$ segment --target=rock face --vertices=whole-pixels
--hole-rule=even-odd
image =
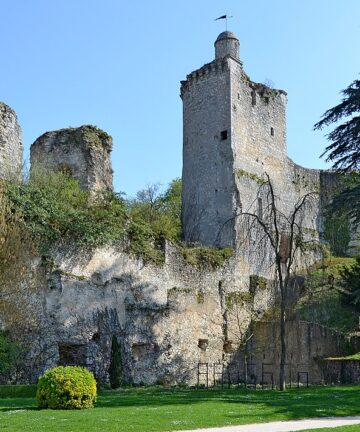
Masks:
[[[32,144],[30,153],[31,167],[31,171],[35,170],[39,166],[46,169],[62,170],[69,173],[73,177],[78,180],[82,189],[92,192],[112,190],[112,172],[110,154],[112,147],[112,138],[105,132],[94,126],[88,125],[75,128],[62,129],[57,131],[47,132],[41,136]]]
[[[22,134],[21,129],[18,123],[16,114],[10,107],[0,101],[0,178],[8,178],[19,177],[21,174],[23,155]]]
[[[225,381],[229,380],[233,383],[247,379],[249,383],[261,383],[263,370],[267,373],[265,382],[273,372],[274,383],[278,383],[279,353],[279,330],[277,322],[265,322],[266,313],[274,307],[275,293],[271,281],[245,276],[239,257],[235,255],[223,267],[212,269],[208,267],[196,268],[187,263],[180,251],[168,243],[165,248],[165,263],[161,266],[152,265],[113,248],[102,248],[87,256],[81,253],[57,254],[48,272],[43,301],[45,322],[39,351],[33,354],[44,362],[38,365],[38,373],[57,364],[78,364],[88,367],[102,383],[108,383],[111,358],[111,343],[114,335],[118,340],[122,365],[120,375],[123,383],[145,384],[188,384],[205,383],[207,378],[210,384],[221,379],[221,371]],[[317,325],[293,320],[287,325],[287,372],[292,374],[292,382],[296,381],[298,372],[307,372],[311,383],[321,383],[323,378],[315,358],[323,356],[335,356],[345,352],[346,340],[341,334]],[[295,283],[290,294],[292,301],[298,299],[299,291]],[[352,346],[360,347],[358,339]],[[202,373],[198,376],[199,366]]]

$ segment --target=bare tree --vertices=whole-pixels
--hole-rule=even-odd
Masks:
[[[286,385],[285,380],[286,350],[286,332],[287,294],[289,289],[291,278],[297,266],[306,266],[306,256],[311,255],[311,260],[315,259],[321,249],[316,230],[305,226],[305,218],[311,211],[315,203],[316,191],[311,191],[300,197],[286,214],[281,210],[279,199],[276,195],[273,184],[268,174],[265,174],[264,180],[260,182],[257,199],[261,199],[261,208],[256,211],[244,211],[238,215],[245,223],[244,230],[250,237],[256,231],[257,243],[255,247],[263,253],[269,252],[270,261],[269,265],[274,266],[274,278],[279,291],[280,303],[280,360],[279,383],[280,390],[284,390]]]

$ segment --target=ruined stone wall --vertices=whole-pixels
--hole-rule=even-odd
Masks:
[[[160,267],[145,263],[117,249],[109,248],[100,249],[88,256],[81,253],[58,253],[47,272],[47,282],[44,293],[44,315],[46,319],[43,340],[44,369],[69,359],[75,349],[78,356],[78,362],[90,368],[101,382],[108,382],[112,335],[116,336],[121,346],[123,367],[123,379],[127,382],[151,384],[157,382],[196,384],[198,362],[220,363],[229,356],[228,342],[237,345],[245,333],[255,309],[261,315],[273,302],[271,286],[253,289],[249,294],[250,283],[236,277],[238,265],[234,257],[224,267],[213,270],[209,268],[198,269],[188,264],[179,250],[168,244],[166,248],[166,263]]]
[[[360,360],[322,360],[319,364],[324,376],[324,382],[327,384],[360,384]]]
[[[0,101],[0,178],[17,178],[21,176],[22,165],[23,161],[23,155],[22,134],[21,129],[18,123],[16,113],[8,106]]]
[[[231,258],[223,267],[214,270],[207,267],[199,270],[186,262],[180,250],[168,244],[166,248],[166,263],[162,266],[156,266],[124,253],[118,248],[102,248],[89,255],[78,252],[58,252],[48,269],[43,295],[44,321],[39,354],[34,348],[33,356],[43,360],[31,377],[34,381],[44,370],[57,364],[80,364],[92,370],[100,382],[108,383],[112,337],[116,337],[121,347],[122,379],[124,383],[147,384],[197,384],[198,363],[207,363],[209,367],[209,381],[213,382],[213,364],[220,364],[225,382],[229,373],[233,375],[232,382],[245,377],[244,354],[247,355],[249,377],[255,374],[257,383],[261,383],[263,362],[267,372],[273,372],[276,385],[279,365],[279,327],[277,322],[266,322],[266,314],[275,306],[274,287],[271,282],[252,276],[249,281],[235,276],[239,270],[236,257]],[[346,354],[349,345],[360,349],[359,341],[353,341],[349,344],[341,334],[314,324],[294,320],[287,323],[288,374],[292,373],[292,381],[296,380],[297,372],[308,372],[311,384],[323,382],[323,374],[318,361],[321,357]],[[294,291],[291,295],[293,301],[300,294]],[[205,375],[200,380],[204,383]]]
[[[63,129],[46,133],[41,136],[32,144],[30,152],[31,172],[39,168],[61,170],[68,173],[73,177],[79,181],[81,189],[93,192],[112,190],[112,172],[110,154],[112,147],[112,139],[108,134],[94,126],[86,126],[74,128]]]
[[[324,371],[322,359],[326,357],[334,357],[345,354],[351,347],[354,351],[360,347],[360,338],[348,339],[341,333],[313,323],[293,319],[286,324],[286,347],[287,351],[286,362],[286,370],[287,382],[297,382],[299,372],[301,383],[306,382],[306,372],[310,383],[321,384],[329,382]],[[252,337],[245,348],[233,358],[232,362],[238,362],[243,369],[245,352],[251,373],[255,374],[257,383],[262,383],[262,371],[267,373],[263,380],[269,383],[271,378],[269,374],[273,373],[274,384],[278,385],[279,379],[280,347],[280,333],[279,322],[254,322],[251,328]]]

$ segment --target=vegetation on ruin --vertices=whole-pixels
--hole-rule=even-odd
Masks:
[[[244,177],[249,179],[257,183],[261,186],[265,185],[266,184],[266,180],[263,178],[253,173],[246,171],[242,169],[238,169],[236,172],[237,177],[240,178]]]
[[[89,249],[121,242],[127,251],[157,264],[163,263],[164,259],[163,243],[166,239],[180,246],[181,238],[181,179],[174,179],[165,191],[161,193],[159,185],[152,185],[140,191],[134,199],[125,199],[122,195],[108,192],[90,198],[89,193],[81,190],[77,181],[71,178],[64,172],[49,172],[43,170],[33,174],[27,182],[3,183],[11,213],[15,215],[22,237],[25,233],[37,243],[40,254],[47,255],[53,246],[73,244],[85,249]],[[190,247],[181,244],[181,251],[189,264],[199,267],[207,264],[211,269],[220,266],[231,254],[229,249]]]
[[[358,256],[355,261],[351,266],[342,268],[340,271],[341,282],[340,282],[342,290],[341,291],[343,304],[350,305],[358,312],[360,311],[360,256]]]
[[[2,430],[7,431],[32,430],[41,431],[84,431],[88,432],[107,429],[109,432],[121,430],[141,432],[180,430],[255,423],[316,417],[359,415],[358,397],[360,386],[324,387],[314,387],[288,390],[284,392],[247,390],[242,388],[220,389],[179,389],[146,387],[124,389],[113,391],[109,390],[100,392],[95,407],[91,410],[66,411],[62,410],[37,410],[34,388],[30,387],[31,392],[22,386],[23,394],[8,387],[4,390],[0,386],[0,422]]]
[[[221,266],[231,257],[233,253],[233,249],[229,247],[222,248],[208,247],[195,246],[193,247],[182,247],[182,253],[184,258],[187,263],[193,266],[198,269],[204,268],[208,268],[213,270]]]
[[[330,256],[307,270],[305,285],[305,294],[300,300],[296,307],[302,319],[329,327],[336,330],[346,333],[352,333],[358,330],[358,313],[355,308],[343,301],[343,283],[342,274],[345,268],[349,269],[355,262],[355,258],[334,257]]]
[[[38,247],[38,254],[47,255],[54,246],[74,244],[80,248],[89,249],[120,242],[127,251],[157,264],[164,263],[164,239],[180,245],[181,237],[181,179],[174,179],[165,191],[161,193],[159,185],[152,185],[138,192],[136,198],[126,200],[122,195],[108,192],[92,197],[86,192],[81,190],[77,181],[71,178],[64,172],[52,172],[40,170],[24,183],[17,182],[1,184],[5,190],[4,196],[8,202],[9,210],[16,220],[16,226],[19,231],[17,238],[20,246],[24,238],[32,239]],[[230,254],[228,249],[220,250],[213,248],[191,248],[181,245],[181,249],[187,261],[192,265],[200,266],[206,263],[212,268],[221,265]]]
[[[251,275],[250,278],[250,291],[255,293],[256,289],[261,289],[263,290],[267,288],[268,283],[267,279],[261,276],[255,275]]]
[[[231,292],[226,294],[225,299],[225,304],[227,308],[227,309],[231,310],[235,305],[243,305],[252,301],[253,301],[253,296],[251,292],[245,291],[247,292]]]
[[[325,359],[327,360],[360,360],[360,353],[356,353],[348,356],[334,357],[329,357]]]

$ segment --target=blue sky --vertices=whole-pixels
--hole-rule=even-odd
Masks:
[[[181,176],[182,154],[182,108],[178,84],[188,73],[214,58],[214,40],[224,28],[224,22],[213,19],[226,13],[235,17],[229,21],[229,27],[240,39],[240,55],[246,71],[255,82],[271,80],[275,87],[288,91],[288,153],[297,163],[314,168],[326,167],[319,157],[327,143],[322,132],[313,132],[312,127],[326,109],[339,102],[341,90],[360,75],[360,0],[185,0],[179,1],[151,0],[0,0],[1,65],[0,70],[0,99],[16,110],[22,127],[26,158],[28,159],[30,144],[45,131],[84,124],[94,124],[111,134],[114,139],[113,161],[115,189],[131,195],[149,183],[161,182],[164,186],[173,178]]]

